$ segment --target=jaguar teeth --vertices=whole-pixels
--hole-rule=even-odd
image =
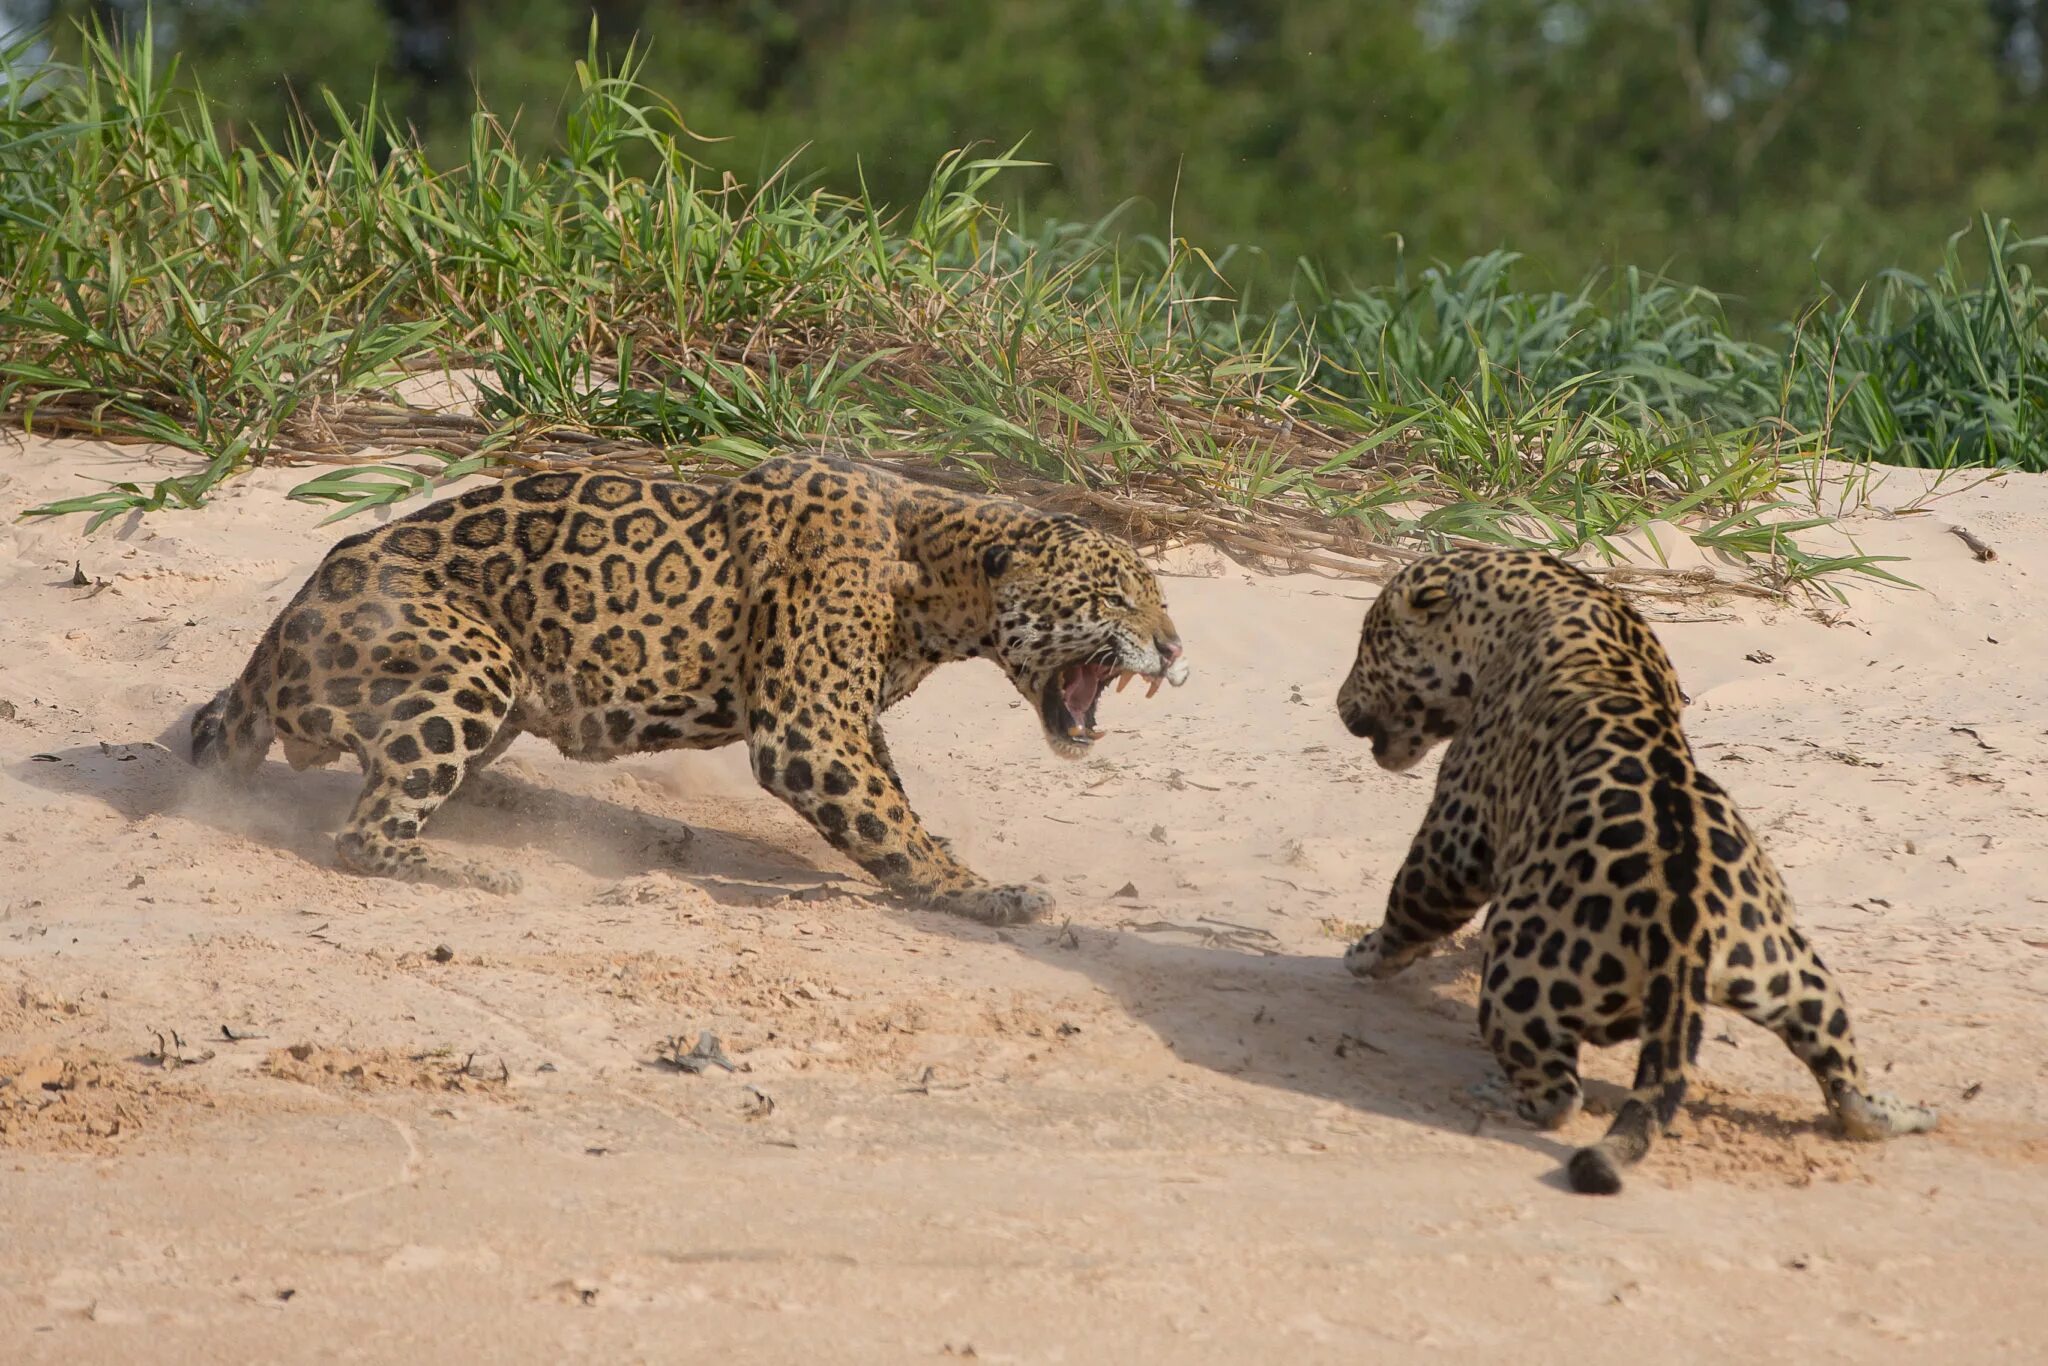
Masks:
[[[1155,697],[1160,686],[1168,680],[1164,671],[1154,674],[1105,663],[1078,663],[1059,669],[1051,685],[1059,694],[1058,703],[1064,708],[1054,733],[1068,742],[1078,745],[1090,744],[1110,733],[1099,727],[1093,714],[1096,703],[1113,682],[1118,693],[1125,690],[1133,680],[1143,679],[1148,683],[1146,698]],[[1053,704],[1048,695],[1047,707]]]

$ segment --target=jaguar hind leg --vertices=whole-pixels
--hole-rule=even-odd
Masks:
[[[469,774],[499,755],[517,732],[511,719],[510,669],[498,664],[498,648],[472,632],[465,641],[469,667],[415,676],[365,678],[357,705],[346,713],[347,733],[334,736],[354,750],[364,770],[364,786],[336,842],[341,864],[363,874],[508,893],[520,888],[519,874],[492,862],[458,856],[423,842],[421,832],[436,810],[460,788]]]
[[[462,781],[463,767],[461,756],[408,766],[392,762],[387,754],[364,758],[366,783],[336,843],[340,863],[356,872],[408,881],[426,881],[454,887],[472,886],[502,895],[518,891],[522,881],[515,871],[437,849],[419,838],[424,824]]]
[[[1937,1128],[1939,1112],[1866,1089],[1853,1027],[1838,985],[1809,943],[1795,927],[1769,931],[1772,942],[1769,962],[1758,964],[1751,946],[1735,967],[1724,966],[1714,982],[1714,999],[1775,1033],[1814,1075],[1829,1109],[1847,1138],[1871,1142]]]

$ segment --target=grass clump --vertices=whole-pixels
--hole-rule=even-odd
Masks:
[[[1801,316],[1756,341],[1731,334],[1716,295],[1628,270],[1613,282],[1591,281],[1575,294],[1521,292],[1512,287],[1513,254],[1498,252],[1382,286],[1341,293],[1329,290],[1311,271],[1283,312],[1329,363],[1318,376],[1334,390],[1369,405],[1408,401],[1479,383],[1490,370],[1518,402],[1597,376],[1585,396],[1637,421],[1695,421],[1720,430],[1771,423],[1857,459],[1923,468],[1996,467],[2048,470],[2048,284],[2037,279],[2032,262],[2048,251],[2048,237],[2022,238],[2010,224],[1984,219],[1948,239],[1942,267],[1928,279],[1893,270],[1847,298],[1828,288]]]
[[[1307,272],[1286,306],[1263,310],[1229,296],[1229,263],[1181,242],[1118,238],[1113,222],[1019,231],[993,195],[1016,155],[946,157],[920,200],[896,213],[773,175],[751,188],[703,170],[676,110],[594,55],[579,63],[560,155],[528,161],[489,112],[475,114],[460,164],[431,167],[383,109],[327,107],[282,145],[231,139],[205,99],[159,68],[146,33],[126,48],[88,31],[81,65],[0,87],[0,411],[31,428],[162,443],[190,453],[192,466],[151,485],[120,483],[28,511],[92,519],[200,504],[221,481],[266,460],[335,464],[294,491],[346,515],[403,500],[475,471],[593,462],[648,472],[735,471],[789,447],[854,449],[927,478],[1004,490],[1096,517],[1146,543],[1195,536],[1250,554],[1356,571],[1417,553],[1405,540],[1490,541],[1575,550],[1653,521],[1682,521],[1698,541],[1750,561],[1772,589],[1848,570],[1884,574],[1874,559],[1811,555],[1798,539],[1819,520],[1786,492],[1817,457],[1844,451],[1927,464],[2038,462],[2048,448],[2042,387],[2043,294],[2019,260],[2039,245],[1987,227],[1996,283],[1969,286],[1959,264],[1930,282],[1888,278],[1870,302],[1828,303],[1770,345],[1731,338],[1711,296],[1630,273],[1608,297],[1516,294],[1502,255],[1373,290],[1335,291]],[[427,410],[395,397],[404,374],[443,367],[474,371],[480,395],[473,414]]]

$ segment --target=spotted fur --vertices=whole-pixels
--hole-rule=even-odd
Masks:
[[[1840,988],[1791,919],[1791,904],[1776,869],[1724,791],[1700,769],[1680,725],[1682,698],[1670,660],[1642,619],[1618,594],[1542,552],[1463,550],[1419,560],[1394,578],[1367,614],[1356,662],[1338,697],[1342,720],[1390,771],[1410,769],[1439,741],[1449,740],[1430,808],[1393,885],[1383,923],[1348,950],[1346,964],[1358,976],[1385,979],[1424,956],[1489,902],[1479,1028],[1510,1080],[1521,1117],[1545,1129],[1562,1125],[1580,1109],[1579,1047],[1642,1039],[1635,1083],[1604,1139],[1572,1156],[1569,1177],[1579,1192],[1618,1192],[1621,1167],[1639,1161],[1681,1103],[1711,1002],[1774,1031],[1812,1072],[1845,1134],[1866,1141],[1934,1128],[1935,1113],[1869,1092]]]
[[[1035,917],[1052,904],[1037,887],[989,885],[925,830],[909,805],[878,720],[944,661],[991,658],[1046,719],[1050,743],[1064,755],[1085,750],[1088,736],[1052,726],[1061,681],[1077,666],[1184,681],[1188,666],[1155,580],[1129,546],[1070,517],[1046,515],[1010,500],[942,492],[836,458],[776,458],[733,480],[694,484],[597,473],[538,473],[475,489],[338,543],[266,633],[239,679],[198,712],[192,727],[194,762],[249,773],[278,738],[295,769],[356,755],[365,786],[337,842],[341,863],[362,873],[513,891],[515,873],[438,849],[419,838],[434,811],[524,732],[582,760],[747,742],[759,783],[803,815],[825,839],[906,899],[996,924]]]

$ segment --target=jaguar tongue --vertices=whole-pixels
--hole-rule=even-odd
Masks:
[[[1109,666],[1084,664],[1072,667],[1062,682],[1062,700],[1071,722],[1068,733],[1075,738],[1093,738],[1096,733],[1093,724],[1093,711],[1103,686],[1113,671]]]

